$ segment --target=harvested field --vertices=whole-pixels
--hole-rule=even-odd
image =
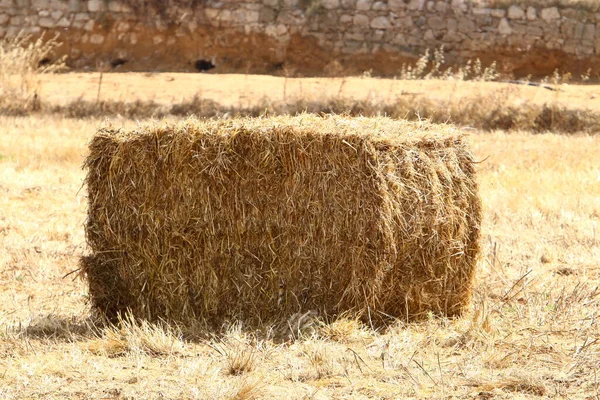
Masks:
[[[459,132],[447,126],[372,118],[317,117],[307,114],[292,118],[286,117],[208,121],[189,120],[176,125],[163,124],[141,127],[130,132],[108,128],[101,130],[90,144],[90,155],[86,162],[89,205],[87,236],[93,255],[84,258],[83,270],[88,276],[93,307],[114,320],[117,313],[130,309],[134,316],[151,320],[170,320],[189,325],[200,321],[219,326],[228,319],[256,325],[289,319],[292,314],[313,310],[324,317],[357,316],[372,323],[392,318],[421,319],[431,313],[451,316],[459,314],[468,303],[479,250],[480,208],[473,158]]]
[[[387,398],[530,399],[553,398],[596,399],[600,394],[600,351],[598,317],[600,306],[600,242],[598,238],[600,211],[600,141],[596,135],[467,130],[466,140],[474,154],[482,204],[482,249],[470,305],[459,318],[432,317],[412,324],[399,321],[379,332],[356,320],[320,321],[304,314],[291,321],[300,322],[292,340],[279,344],[268,332],[256,332],[240,325],[225,326],[217,334],[199,327],[182,331],[170,326],[134,323],[128,319],[114,327],[91,324],[87,283],[75,277],[80,258],[85,254],[84,226],[87,212],[85,173],[81,167],[88,153],[87,144],[103,122],[99,119],[70,119],[55,115],[36,114],[28,117],[0,117],[0,311],[0,399],[85,399],[166,398],[191,399],[314,398]],[[598,112],[593,86],[567,86],[572,105]],[[455,83],[457,93],[487,92],[488,84]],[[134,130],[138,122],[115,116],[112,127]],[[93,102],[98,85],[85,86],[99,75],[80,75],[78,84],[89,88]],[[559,99],[565,94],[530,88],[524,89]],[[111,93],[112,98],[128,100],[118,85]],[[266,85],[249,83],[254,93],[268,89]],[[215,81],[225,89],[235,87],[226,81]]]
[[[471,82],[432,79],[423,81],[350,77],[346,78],[287,78],[241,75],[127,74],[88,74],[42,75],[39,79],[38,95],[18,104],[0,105],[0,115],[34,115],[46,114],[79,118],[116,117],[134,119],[195,116],[203,118],[242,116],[295,115],[305,112],[377,117],[383,115],[395,118],[414,120],[428,119],[433,122],[448,123],[485,130],[525,130],[535,132],[575,133],[580,132],[595,133],[600,131],[600,114],[598,110],[598,86],[593,85],[573,87],[565,83],[567,78],[555,76],[550,83],[539,86],[501,82]]]
[[[49,74],[41,76],[40,97],[51,104],[64,105],[77,100],[96,102],[100,86],[100,100],[106,100],[131,102],[152,100],[160,104],[172,104],[190,100],[195,96],[230,107],[242,107],[260,103],[264,98],[274,103],[299,99],[309,101],[340,98],[363,100],[372,99],[389,103],[398,97],[420,98],[425,97],[433,101],[445,103],[455,101],[469,104],[469,99],[500,93],[517,104],[531,103],[538,105],[554,103],[571,106],[577,109],[597,109],[600,104],[600,85],[576,85],[548,82],[548,86],[555,87],[560,91],[550,91],[540,87],[494,82],[480,82],[448,80],[403,80],[363,77],[317,78],[303,78],[232,74],[218,75],[173,73],[104,73],[100,83],[100,73],[88,73]]]

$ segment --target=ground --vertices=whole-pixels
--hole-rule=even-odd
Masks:
[[[194,341],[170,327],[133,324],[126,320],[118,327],[92,327],[85,283],[77,277],[78,259],[86,251],[83,227],[86,216],[86,194],[82,164],[87,152],[86,145],[100,124],[130,127],[139,123],[116,115],[109,120],[65,118],[59,115],[35,114],[28,116],[0,117],[0,380],[0,399],[91,399],[180,398],[184,399],[321,398],[600,398],[600,222],[600,137],[594,134],[533,133],[526,131],[482,131],[464,128],[479,162],[477,168],[484,209],[483,248],[471,307],[458,319],[433,318],[417,323],[398,322],[379,332],[350,319],[315,326],[295,341],[279,342],[232,325],[220,333],[201,332]],[[409,92],[467,102],[489,91],[505,90],[518,102],[556,103],[600,113],[600,86],[562,85],[560,91],[495,83],[424,81],[398,81],[366,78],[292,79],[245,75],[104,74],[100,98],[129,101],[135,98],[167,103],[198,95],[234,106],[266,97],[277,100],[310,96],[394,96]],[[80,96],[94,102],[98,95],[99,74],[48,75],[41,84],[41,98],[50,103],[65,103]]]
[[[420,97],[453,103],[496,94],[514,101],[517,105],[525,102],[541,105],[551,102],[581,109],[598,109],[600,105],[600,85],[576,85],[560,84],[562,77],[558,77],[559,84],[555,85],[552,77],[546,85],[555,91],[532,86],[493,82],[478,82],[454,80],[403,80],[362,77],[318,78],[291,78],[260,75],[242,75],[238,74],[224,75],[173,73],[89,73],[50,74],[43,77],[39,94],[42,99],[53,104],[66,104],[78,99],[90,101],[118,101],[153,100],[159,103],[178,103],[195,97],[215,101],[225,106],[243,107],[258,103],[264,98],[274,103],[286,100],[344,98],[372,100],[380,102],[392,102],[400,96]]]

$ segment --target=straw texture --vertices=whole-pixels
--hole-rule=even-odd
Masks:
[[[415,319],[429,312],[451,315],[459,314],[469,300],[479,247],[481,208],[472,156],[462,136],[446,126],[373,118],[320,117],[306,116],[201,121],[192,119],[176,124],[156,124],[128,132],[105,127],[93,138],[86,163],[89,204],[86,232],[91,254],[82,259],[93,307],[111,319],[128,308],[136,317],[187,324],[197,320],[217,325],[235,318],[251,325],[277,321],[303,310],[316,310],[329,316],[351,312],[376,322],[392,317]]]

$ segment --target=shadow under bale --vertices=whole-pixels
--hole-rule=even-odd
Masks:
[[[188,120],[177,125],[159,124],[128,131],[103,127],[93,138],[86,163],[89,204],[86,232],[92,255],[81,263],[89,281],[92,305],[111,319],[128,309],[137,318],[172,321],[185,325],[199,320],[216,326],[235,318],[249,326],[280,321],[299,311],[315,310],[326,316],[353,313],[376,324],[393,317],[415,320],[431,312],[451,316],[459,314],[469,301],[479,246],[481,208],[472,155],[462,137],[446,126],[378,118],[319,117],[307,114],[294,117],[252,118],[209,121]]]

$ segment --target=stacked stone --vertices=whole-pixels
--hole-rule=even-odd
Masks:
[[[174,45],[180,38],[193,42],[202,28],[249,35],[263,35],[273,42],[276,47],[285,48],[295,36],[309,37],[332,56],[375,54],[382,51],[393,54],[418,55],[426,49],[433,49],[442,46],[464,59],[494,48],[556,50],[580,58],[600,55],[600,29],[595,28],[600,21],[599,9],[567,8],[512,5],[507,8],[495,8],[463,0],[277,0],[207,0],[194,9],[170,6],[165,14],[151,8],[133,10],[130,6],[117,0],[0,0],[0,37],[13,36],[22,31],[31,34],[38,34],[46,30],[59,32],[74,31],[78,33],[69,36],[71,58],[81,56],[81,45],[104,49],[109,41],[111,48],[126,53],[128,48],[138,43],[143,32],[144,40],[148,40],[147,33],[151,29],[151,45]],[[237,42],[228,44],[225,39],[221,46],[239,46]]]

